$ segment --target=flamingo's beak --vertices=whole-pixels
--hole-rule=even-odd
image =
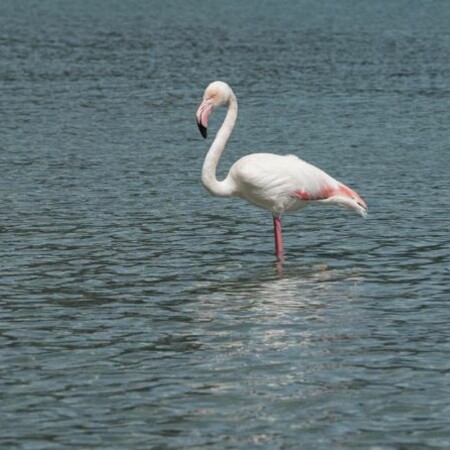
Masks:
[[[210,100],[203,100],[196,112],[196,118],[198,127],[203,138],[207,138],[207,131],[208,121],[209,117],[213,111],[214,105]]]
[[[200,122],[197,122],[198,127],[200,132],[202,136],[202,137],[206,139],[207,137],[207,128],[203,126]]]

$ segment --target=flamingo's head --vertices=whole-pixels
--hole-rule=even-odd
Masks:
[[[207,136],[207,129],[209,117],[214,109],[219,106],[228,104],[233,94],[232,89],[224,82],[220,81],[216,81],[209,84],[204,93],[202,102],[197,110],[196,115],[197,124],[202,135],[205,139]]]

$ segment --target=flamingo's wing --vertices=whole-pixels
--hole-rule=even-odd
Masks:
[[[318,203],[333,203],[357,209],[361,214],[361,210],[366,208],[364,201],[356,192],[336,180],[320,169],[300,159],[294,155],[281,156],[273,154],[259,153],[245,156],[233,165],[230,174],[238,187],[238,195],[253,203],[273,211],[282,211],[296,209],[307,204],[311,201]],[[301,200],[301,204],[292,204],[293,199]]]
[[[292,155],[283,156],[265,153],[249,154],[237,161],[230,170],[230,174],[236,185],[238,195],[253,203],[273,211],[279,211],[290,210],[295,204],[294,197],[303,200],[321,199],[327,197],[327,193],[337,188],[338,182],[319,169],[307,163]]]
[[[302,200],[318,200],[328,198],[332,192],[338,188],[339,182],[334,179],[323,171],[293,155],[282,156],[273,154],[260,153],[248,155],[237,161],[230,171],[234,179],[245,189],[272,191],[287,195],[294,196]]]

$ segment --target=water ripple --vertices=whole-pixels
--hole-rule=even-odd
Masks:
[[[19,449],[83,448],[88,449],[208,448],[425,449],[450,447],[448,285],[450,267],[448,154],[449,32],[450,9],[441,1],[407,9],[402,1],[324,5],[311,1],[259,4],[236,2],[171,2],[154,9],[141,0],[60,3],[27,0],[22,4],[0,3],[0,44],[2,96],[0,263],[0,447]],[[270,215],[235,199],[209,198],[199,180],[206,144],[197,134],[193,114],[205,85],[215,77],[231,82],[240,100],[240,120],[218,170],[221,177],[234,160],[251,151],[295,153],[363,192],[371,210],[366,221],[341,210],[311,208],[283,219],[287,261],[282,269],[274,263]],[[215,130],[224,115],[218,111],[210,125]]]

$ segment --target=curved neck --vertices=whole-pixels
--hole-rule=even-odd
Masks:
[[[221,127],[217,133],[213,142],[204,160],[202,171],[202,182],[206,189],[214,196],[227,197],[233,196],[234,192],[234,184],[229,177],[222,181],[218,181],[216,175],[216,171],[218,163],[234,127],[236,121],[238,108],[236,97],[233,94],[230,99],[228,106],[228,110],[224,121]]]

